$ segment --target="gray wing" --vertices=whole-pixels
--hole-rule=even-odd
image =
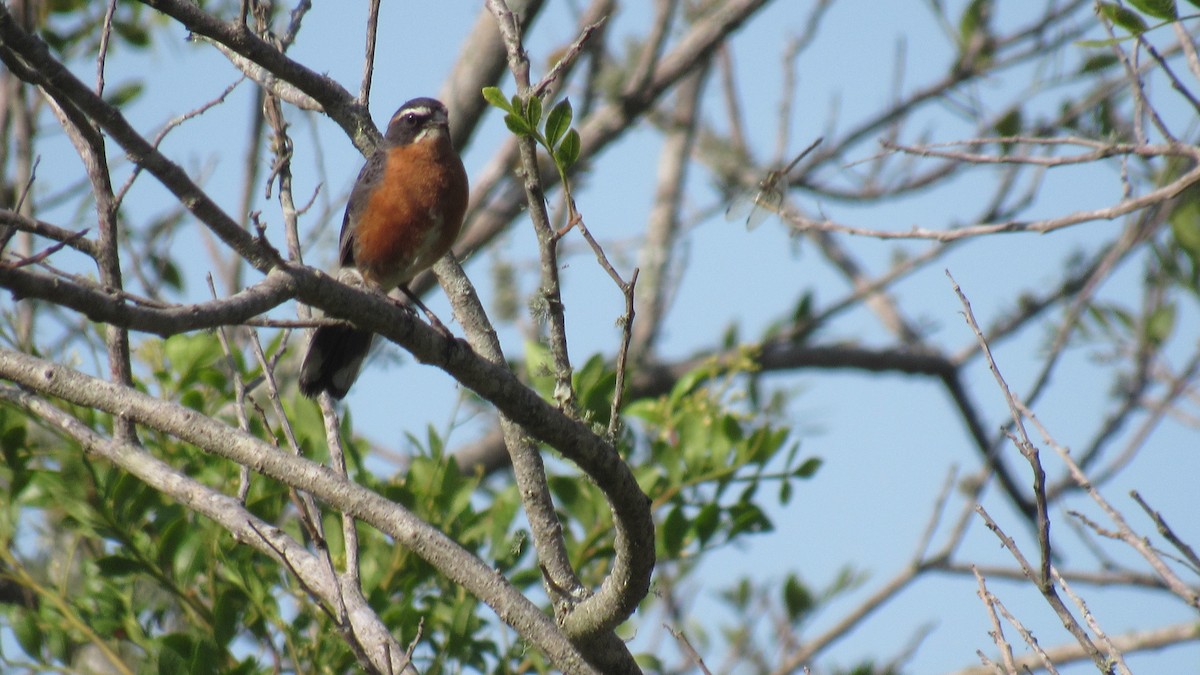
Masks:
[[[339,262],[342,267],[351,267],[355,265],[353,249],[355,226],[374,189],[384,177],[387,152],[381,149],[372,154],[358,174],[347,203],[339,239]]]

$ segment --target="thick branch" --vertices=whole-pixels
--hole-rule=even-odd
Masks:
[[[189,305],[154,307],[123,302],[120,295],[98,286],[86,286],[53,276],[25,269],[14,269],[0,265],[0,286],[10,290],[15,299],[32,298],[43,300],[74,310],[94,321],[166,337],[194,330],[241,324],[280,305],[293,297],[295,290],[288,275],[278,271],[270,273],[263,281],[228,298]]]
[[[190,211],[228,245],[254,266],[264,272],[271,267],[271,257],[257,241],[222,210],[187,174],[183,168],[166,158],[133,128],[118,109],[105,101],[79,80],[51,55],[45,43],[22,30],[7,9],[0,5],[0,59],[21,78],[40,87],[65,108],[75,108],[92,120],[125,150],[130,159],[154,175]]]
[[[10,386],[0,386],[0,399],[37,417],[81,444],[85,450],[110,461],[172,499],[219,524],[237,540],[280,562],[296,575],[308,591],[329,606],[335,605],[343,595],[324,562],[280,528],[255,516],[237,499],[199,483],[137,446],[105,438],[61,409],[38,397]],[[370,609],[361,595],[345,594],[342,598],[348,606],[348,614],[356,634],[367,647],[372,663],[379,672],[403,672],[408,663],[404,651],[375,612]]]
[[[357,103],[353,95],[333,79],[315,72],[289,58],[273,45],[257,36],[241,21],[222,21],[188,0],[142,0],[145,4],[173,18],[190,31],[219,43],[313,98],[336,123],[343,128],[358,148],[367,155],[378,142],[379,136],[367,110]]]
[[[502,441],[511,459],[522,502],[529,520],[540,565],[547,576],[547,590],[554,603],[556,616],[562,617],[584,589],[570,563],[563,536],[563,528],[555,509],[546,478],[545,468],[538,448],[522,430],[505,415],[500,415]],[[482,306],[475,289],[456,262],[447,257],[438,263],[436,271],[450,299],[456,320],[464,327],[473,349],[493,363],[504,367],[505,360],[498,337]]]
[[[142,424],[173,436],[311,494],[336,509],[360,519],[391,536],[493,608],[501,618],[547,654],[565,672],[593,672],[549,618],[489,566],[435,528],[417,518],[406,509],[316,463],[291,454],[190,409],[84,375],[73,370],[17,352],[0,349],[0,375],[26,387],[86,407],[128,417]]]

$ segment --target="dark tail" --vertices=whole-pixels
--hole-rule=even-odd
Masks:
[[[305,397],[314,398],[322,391],[327,391],[336,399],[342,399],[356,379],[361,366],[369,351],[374,335],[370,332],[360,330],[347,325],[319,326],[312,335],[307,352],[300,368],[299,389]]]

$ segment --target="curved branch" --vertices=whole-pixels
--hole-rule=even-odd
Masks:
[[[596,594],[569,608],[559,617],[566,635],[584,640],[595,663],[604,665],[606,670],[637,671],[631,658],[614,660],[624,655],[605,648],[602,644],[618,640],[611,632],[630,616],[649,591],[650,579],[656,559],[654,528],[649,501],[612,444],[588,431],[589,441],[594,441],[593,461],[598,460],[596,474],[576,460],[598,484],[614,515],[614,557],[611,570]],[[559,238],[548,220],[534,139],[529,136],[520,136],[517,141],[523,168],[525,197],[539,244],[542,289],[540,293],[546,305],[555,383],[554,398],[575,425],[576,402],[566,341],[564,309],[561,301],[557,247]],[[509,67],[515,76],[522,105],[528,105],[537,98],[530,87],[529,62],[522,45],[519,26],[504,0],[488,0],[487,5],[495,16],[507,50]],[[563,450],[562,444],[551,444]]]
[[[647,592],[654,563],[654,531],[649,502],[614,447],[581,422],[569,418],[519,382],[507,367],[484,360],[461,342],[448,340],[379,294],[343,285],[323,273],[280,261],[285,268],[272,273],[264,283],[240,294],[249,302],[230,305],[226,299],[179,310],[160,310],[123,306],[108,301],[89,308],[88,302],[104,298],[100,292],[77,292],[67,305],[103,320],[106,315],[121,319],[126,312],[159,327],[167,315],[175,319],[174,327],[198,324],[198,316],[211,322],[220,312],[247,311],[253,301],[269,303],[291,297],[324,310],[329,316],[353,319],[356,325],[384,336],[411,352],[419,361],[437,366],[488,401],[540,441],[551,446],[577,465],[598,484],[612,506],[617,533],[616,548],[624,554],[618,556],[601,591],[576,607],[577,622],[606,615],[600,625],[609,631],[632,612]],[[0,282],[7,286],[40,288],[44,296],[54,289],[55,279],[18,270],[0,270]],[[473,585],[468,587],[492,607],[496,598]],[[112,412],[112,402],[91,403],[77,402]],[[593,613],[596,606],[617,607],[619,612]],[[452,579],[458,581],[452,569],[439,565]],[[10,359],[29,358],[13,353],[0,353]],[[130,413],[139,422],[153,425],[150,421]],[[373,524],[377,523],[357,512],[351,512]],[[64,395],[57,390],[43,389],[55,395]],[[522,635],[532,635],[519,625]],[[296,485],[316,494],[320,492]]]
[[[97,241],[80,236],[82,232],[69,230],[46,222],[25,216],[17,212],[6,209],[0,209],[0,225],[14,227],[20,231],[27,232],[50,239],[95,258],[99,255]]]
[[[120,295],[98,286],[85,286],[42,273],[0,265],[0,286],[9,289],[16,299],[33,298],[48,301],[79,312],[93,321],[165,337],[189,331],[243,323],[293,298],[294,289],[287,274],[279,271],[272,272],[263,281],[228,298],[189,305],[154,307],[123,302]]]
[[[324,310],[330,316],[352,319],[358,327],[369,330],[400,345],[421,362],[438,367],[489,402],[539,441],[548,445],[581,468],[605,494],[614,514],[616,556],[611,573],[597,594],[578,604],[571,616],[576,617],[565,629],[571,636],[611,631],[631,614],[648,591],[655,560],[654,528],[649,501],[613,445],[593,432],[586,423],[570,418],[520,382],[506,365],[493,363],[475,353],[465,342],[448,339],[381,295],[343,285],[327,276],[302,267],[288,265],[287,269],[296,285],[296,299]],[[598,612],[595,607],[607,607],[610,611]]]
[[[541,455],[536,447],[520,427],[501,414],[502,442],[509,451],[522,501],[529,519],[540,564],[548,572],[550,596],[557,601],[569,601],[574,598],[556,598],[556,591],[565,591],[569,594],[579,594],[583,588],[571,565],[562,536],[562,525],[554,508]],[[487,316],[475,288],[456,261],[447,256],[434,268],[447,291],[456,319],[463,327],[474,350],[492,363],[505,366],[505,358],[494,327]]]
[[[33,390],[83,406],[123,416],[193,444],[207,452],[225,458],[311,494],[338,510],[356,517],[394,538],[494,609],[499,617],[544,651],[564,672],[594,673],[551,619],[489,566],[435,528],[420,520],[406,509],[312,461],[287,453],[272,445],[190,409],[142,393],[81,374],[77,371],[17,352],[0,349],[0,375]]]
[[[76,441],[88,452],[104,458],[181,504],[221,525],[238,541],[283,564],[298,577],[305,589],[329,606],[345,601],[354,633],[367,650],[372,665],[380,672],[404,672],[408,663],[405,652],[360,593],[346,593],[339,588],[327,565],[279,527],[256,516],[237,499],[198,482],[136,445],[103,437],[71,415],[42,398],[10,386],[0,386],[0,399],[33,415]]]
[[[991,450],[992,445],[959,377],[960,363],[936,351],[892,348],[875,349],[853,345],[805,345],[786,338],[765,342],[756,353],[749,355],[759,372],[775,372],[806,369],[846,369],[880,373],[895,373],[932,377],[942,382],[962,417],[968,432],[987,464],[996,474],[1005,492],[1024,515],[1032,516],[1034,508],[1023,496],[1018,482],[1009,470]],[[743,349],[734,349],[726,352],[702,355],[672,363],[644,363],[636,370],[627,395],[632,399],[665,395],[686,374],[706,364],[730,364],[744,361],[747,357]],[[485,472],[497,471],[507,465],[500,435],[491,433],[454,453],[462,471],[472,471],[481,466]]]

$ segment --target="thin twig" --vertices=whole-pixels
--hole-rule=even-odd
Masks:
[[[366,109],[369,105],[369,100],[375,60],[376,42],[380,4],[380,0],[370,0],[368,7],[368,16],[366,30],[366,40],[363,72],[358,99],[358,103]]]
[[[356,520],[353,515],[342,511],[341,517],[344,553],[345,557],[343,572],[339,575],[334,568],[331,553],[328,562],[332,570],[339,579],[339,592],[337,596],[340,624],[350,626],[343,595],[347,585],[357,591],[362,588],[359,558],[360,554]],[[332,399],[327,391],[322,391],[318,400],[326,433],[326,440],[330,464],[335,474],[349,481],[345,454],[341,438],[339,417],[335,409]]]
[[[595,31],[599,30],[606,23],[606,17],[586,25],[551,69],[531,90],[531,96],[541,98],[566,70],[571,67]]]
[[[1109,671],[1105,664],[1105,656],[1101,653],[1056,593],[1053,579],[1048,579],[1044,585],[1039,580],[1039,573],[1027,560],[1014,541],[992,518],[982,505],[976,505],[975,510],[1014,558],[1028,579],[1037,586],[1064,626],[1089,655],[1098,668],[1103,672]],[[1010,622],[1016,619],[1009,618]]]
[[[728,45],[723,45],[717,50],[715,60],[720,77],[722,100],[725,106],[725,112],[729,129],[729,145],[740,157],[746,157],[750,154],[745,139],[743,116],[740,109],[737,87],[734,76],[734,66],[731,51]]]
[[[972,570],[977,581],[978,589],[977,594],[985,606],[992,626],[991,637],[999,649],[1006,673],[1015,673],[1016,669],[1013,660],[1012,648],[1004,635],[1002,626],[998,617],[996,607],[998,600],[988,590],[983,575],[972,565]]]
[[[106,8],[105,15],[102,22],[97,58],[96,89],[96,94],[103,96],[105,83],[105,66],[111,34],[113,18],[116,10],[117,0],[110,0]]]
[[[1085,621],[1096,636],[1098,641],[1105,647],[1106,655],[1110,662],[1116,666],[1117,670],[1125,675],[1132,675],[1124,659],[1123,654],[1117,649],[1106,633],[1100,626],[1084,600],[1073,592],[1065,579],[1055,569],[1053,572],[1055,581],[1078,608]]]
[[[700,671],[706,675],[711,675],[711,672],[706,665],[703,658],[695,649],[686,635],[682,630],[676,630],[664,622],[663,626],[677,641],[687,657]]]
[[[1145,142],[1146,136],[1144,129],[1144,118],[1148,116],[1157,129],[1167,138],[1175,140],[1156,110],[1149,104],[1140,68],[1137,63],[1139,52],[1136,48],[1132,58],[1126,54],[1122,47],[1122,41],[1114,35],[1112,23],[1101,16],[1101,25],[1108,34],[1110,49],[1125,69],[1127,80],[1131,86],[1133,94],[1134,111],[1132,115],[1134,135],[1139,142]],[[1139,39],[1138,46],[1142,45]]]
[[[1129,494],[1154,521],[1160,534],[1176,547],[1192,567],[1193,573],[1200,574],[1200,557],[1190,545],[1180,539],[1170,527],[1160,512],[1151,508],[1138,491],[1134,490]]]
[[[0,260],[0,265],[9,269],[13,269],[42,263],[52,255],[64,247],[73,246],[85,236],[89,230],[83,229],[64,239],[51,245],[39,252],[30,256],[18,258],[12,261],[8,261]]]
[[[996,608],[1010,624],[1014,626],[1024,641],[1035,654],[1041,666],[1051,675],[1058,675],[1056,665],[1042,648],[1033,633],[1014,615],[1008,609],[997,597],[991,596],[993,602]],[[1008,670],[1007,674],[1017,673],[1014,663],[1014,670]]]
[[[1126,521],[1123,515],[1104,499],[1084,474],[1067,450],[1056,443],[1031,410],[1024,408],[1022,412],[1039,431],[1047,443],[1058,455],[1072,476],[1117,527],[1117,537],[1122,541],[1136,550],[1160,576],[1172,592],[1182,599],[1190,606],[1200,609],[1200,593],[1183,582],[1152,548],[1148,541],[1136,534]]]
[[[1041,571],[1038,583],[1044,594],[1051,591],[1050,568],[1051,562],[1050,523],[1045,488],[1045,473],[1040,461],[1037,449],[1031,442],[1025,429],[1022,417],[1014,396],[1011,391],[992,355],[990,347],[975,318],[970,302],[951,274],[946,269],[946,276],[950,279],[952,287],[962,306],[965,320],[976,337],[982,352],[1007,405],[1013,425],[1019,435],[1013,438],[1014,444],[1030,464],[1033,471],[1033,479],[1036,521],[1041,559]]]
[[[297,37],[304,17],[312,6],[311,0],[297,0],[296,5],[289,14],[289,21],[288,26],[279,40],[279,45],[281,52],[287,50]]]
[[[240,77],[230,84],[216,97],[193,109],[168,121],[149,144],[151,148],[157,149],[170,132],[185,122],[199,116],[215,106],[223,103],[226,99],[246,78]],[[116,193],[116,204],[120,206],[131,187],[144,168],[140,161],[134,165],[133,171]]]
[[[635,313],[634,301],[639,270],[635,267],[628,284],[623,285],[622,290],[625,302],[625,312],[619,320],[622,331],[622,337],[616,361],[616,375],[610,413],[607,435],[611,442],[616,442],[621,426],[621,412],[625,395],[626,379],[626,374]]]
[[[654,15],[650,24],[651,28],[643,43],[635,64],[625,86],[625,94],[631,95],[643,90],[651,79],[672,26],[679,0],[655,0]]]
[[[526,135],[517,139],[524,176],[524,187],[531,221],[538,238],[542,280],[541,293],[545,315],[548,319],[550,348],[555,381],[554,398],[563,411],[571,415],[577,415],[577,402],[572,377],[572,368],[568,350],[565,326],[565,308],[562,299],[556,235],[547,213],[534,140]],[[517,81],[518,93],[522,106],[526,106],[531,98],[530,69],[528,58],[521,42],[520,26],[503,0],[488,0],[487,5],[495,16],[501,33],[505,41],[510,69]]]
[[[899,239],[929,239],[945,242],[1000,233],[1048,233],[1083,223],[1099,220],[1113,220],[1125,215],[1151,207],[1178,196],[1185,189],[1200,182],[1200,160],[1191,170],[1165,185],[1139,196],[1123,200],[1109,207],[1076,211],[1062,216],[1028,221],[1015,219],[994,223],[987,223],[948,230],[932,230],[927,228],[915,227],[905,231],[883,230],[846,225],[829,220],[814,220],[794,211],[786,209],[779,214],[799,231],[814,230],[841,233],[884,240]]]
[[[246,399],[246,389],[239,370],[233,357],[226,329],[220,326],[216,331],[234,387],[233,406],[239,429],[246,433],[250,430],[248,418],[245,411]],[[242,465],[239,469],[239,483],[237,491],[237,501],[244,506],[250,487],[250,472],[249,467]],[[206,277],[211,296],[216,300],[217,294],[211,272]]]

